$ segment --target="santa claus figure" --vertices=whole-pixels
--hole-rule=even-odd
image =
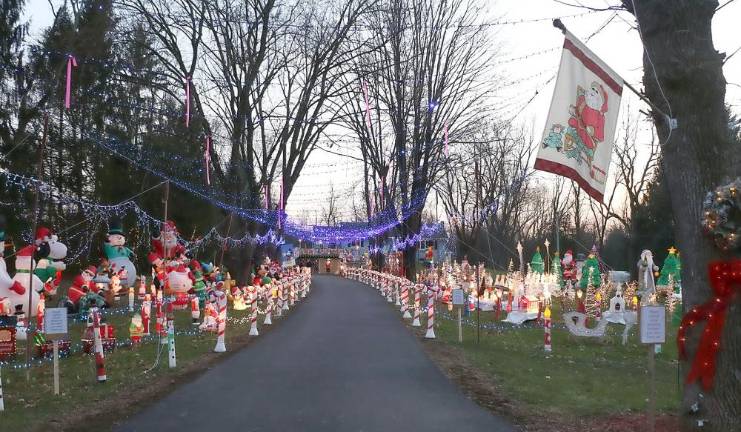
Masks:
[[[43,283],[35,274],[31,273],[31,269],[34,265],[33,255],[35,248],[32,246],[26,246],[17,252],[16,257],[16,274],[13,278],[13,283],[9,290],[5,292],[0,292],[0,297],[5,297],[9,298],[15,309],[23,311],[27,316],[35,316],[39,299],[39,292],[44,290]],[[28,311],[29,295],[30,290],[31,307]]]
[[[563,272],[563,280],[565,284],[569,281],[575,282],[577,280],[576,263],[574,259],[572,250],[567,250],[562,259],[561,264]]]
[[[66,303],[67,310],[71,313],[76,313],[79,309],[80,300],[89,292],[96,292],[96,287],[93,281],[97,272],[97,268],[94,266],[89,266],[73,279],[73,282],[68,291],[68,300]]]
[[[137,272],[135,266],[131,260],[133,253],[131,249],[125,246],[126,239],[123,230],[121,220],[116,217],[110,221],[106,240],[103,245],[103,251],[110,264],[112,272],[119,272],[124,269],[126,274],[121,274],[121,283],[122,287],[127,288],[135,285]]]
[[[177,229],[173,221],[166,221],[163,225],[160,233],[152,239],[151,245],[154,253],[161,259],[166,260],[171,260],[185,253],[185,249],[183,245],[178,242],[178,234]]]

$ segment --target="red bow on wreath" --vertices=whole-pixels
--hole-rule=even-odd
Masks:
[[[735,292],[741,288],[741,260],[736,259],[729,261],[717,261],[710,264],[709,269],[709,279],[715,295],[713,299],[701,305],[695,307],[684,315],[678,333],[678,345],[680,357],[686,360],[685,336],[686,330],[702,321],[707,321],[706,327],[703,332],[689,373],[685,382],[689,384],[699,379],[704,389],[708,391],[712,386],[715,373],[715,366],[716,354],[720,347],[720,340],[724,325],[727,308]]]

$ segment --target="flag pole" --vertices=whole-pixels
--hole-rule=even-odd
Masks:
[[[640,92],[624,79],[620,77],[624,85],[636,95],[643,101],[649,105],[653,110],[661,114],[667,122],[667,124],[672,131],[677,128],[676,118],[675,120],[668,115],[661,109],[648,99],[645,95]],[[561,30],[565,35],[568,31],[567,29],[561,20],[557,18],[553,20],[553,26]]]

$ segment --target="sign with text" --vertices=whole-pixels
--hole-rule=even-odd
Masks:
[[[465,299],[464,292],[462,289],[453,289],[452,292],[452,303],[455,305],[462,305],[465,303]]]
[[[46,308],[44,315],[44,329],[46,336],[64,336],[68,333],[67,310],[66,308]]]
[[[642,344],[663,344],[666,340],[666,331],[665,310],[664,306],[643,306],[640,310],[640,338]]]

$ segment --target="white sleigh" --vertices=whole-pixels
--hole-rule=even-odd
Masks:
[[[587,328],[585,324],[587,318],[585,314],[578,312],[568,312],[563,315],[565,325],[571,334],[578,337],[591,337],[600,339],[604,338],[609,320],[605,318],[599,320],[596,327],[592,328]],[[637,313],[634,311],[627,311],[622,313],[622,317],[625,323],[625,328],[622,335],[622,341],[623,345],[627,344],[628,335],[631,328],[637,321]]]

